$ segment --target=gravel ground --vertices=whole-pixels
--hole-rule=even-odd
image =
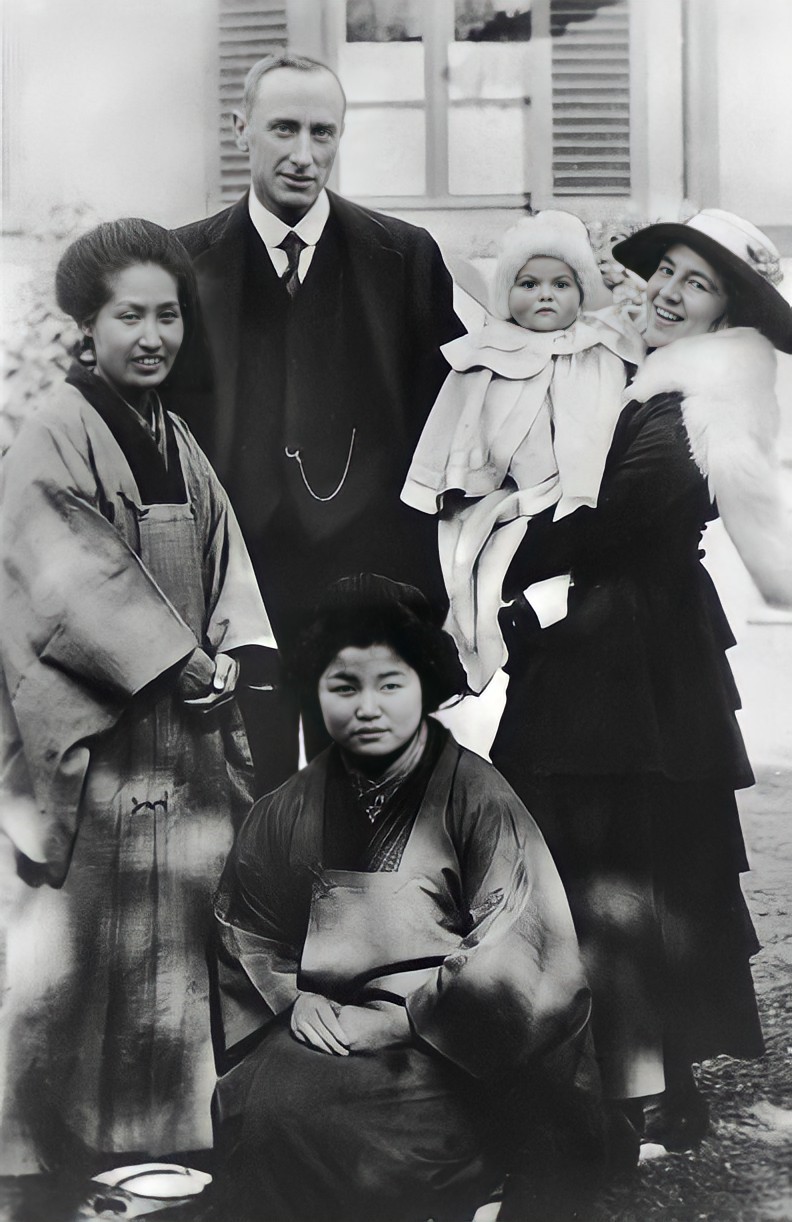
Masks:
[[[766,1055],[757,1062],[742,1062],[723,1057],[703,1064],[698,1081],[710,1104],[713,1121],[712,1132],[697,1153],[671,1155],[641,1165],[634,1180],[612,1191],[590,1222],[744,1222],[780,1222],[792,1219],[792,928],[789,918],[792,871],[792,771],[769,769],[759,771],[756,786],[740,795],[744,830],[753,868],[743,884],[763,948],[753,965],[767,1047]]]
[[[757,786],[741,795],[743,823],[753,865],[744,885],[763,948],[753,967],[767,1043],[766,1056],[751,1064],[722,1058],[703,1064],[699,1072],[699,1082],[711,1105],[714,1129],[697,1153],[671,1155],[642,1164],[631,1181],[612,1190],[584,1222],[786,1222],[792,1219],[792,990],[789,986],[792,963],[792,930],[789,923],[790,883],[792,876],[792,770],[770,768],[759,772]],[[0,1185],[0,1222],[76,1222],[75,1203],[41,1177],[27,1177]],[[167,1218],[189,1222],[189,1211],[169,1210]]]

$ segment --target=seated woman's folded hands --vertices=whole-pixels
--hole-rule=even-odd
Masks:
[[[291,1034],[300,1042],[304,1043],[321,1052],[342,1056],[347,1056],[350,1050],[348,1037],[338,1018],[341,1006],[320,994],[302,991],[293,1005],[290,1023]]]
[[[378,1000],[365,1005],[341,1005],[319,994],[302,992],[293,1006],[290,1027],[292,1034],[297,1040],[319,1051],[345,1057],[351,1052],[372,1051],[411,1042],[411,1031],[406,1009],[393,1002]]]
[[[402,1005],[385,1000],[377,1000],[364,1005],[346,1005],[340,1009],[339,1018],[348,1039],[349,1050],[353,1052],[373,1051],[408,1043],[412,1040],[410,1025],[406,1009]]]

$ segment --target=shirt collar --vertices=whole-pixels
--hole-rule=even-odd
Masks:
[[[329,215],[330,207],[327,192],[323,189],[312,206],[301,220],[293,228],[287,225],[262,205],[251,186],[248,197],[248,210],[253,225],[266,246],[272,248],[279,246],[287,234],[292,231],[296,232],[308,246],[314,246],[318,243]]]

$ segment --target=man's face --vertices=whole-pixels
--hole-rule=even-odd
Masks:
[[[234,122],[238,147],[249,150],[252,186],[260,203],[288,225],[295,225],[312,206],[330,175],[343,129],[344,102],[338,83],[330,72],[278,68],[264,75],[259,82],[255,103],[248,119],[235,113]]]

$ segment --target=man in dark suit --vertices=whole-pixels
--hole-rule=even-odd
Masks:
[[[422,229],[354,205],[325,188],[343,131],[345,99],[339,80],[326,66],[306,58],[285,55],[259,60],[247,76],[242,110],[234,115],[237,145],[250,154],[251,189],[236,205],[178,232],[194,259],[212,367],[213,389],[210,411],[184,409],[227,490],[239,518],[280,647],[286,659],[324,586],[350,572],[373,571],[417,585],[442,607],[444,596],[436,553],[436,523],[401,504],[399,495],[415,444],[447,369],[438,348],[463,330],[453,311],[451,281],[434,240]],[[251,710],[247,718],[254,756],[268,783],[290,774],[297,765],[297,701],[285,691],[277,746]],[[304,709],[305,742],[310,756],[322,743],[322,729]]]

